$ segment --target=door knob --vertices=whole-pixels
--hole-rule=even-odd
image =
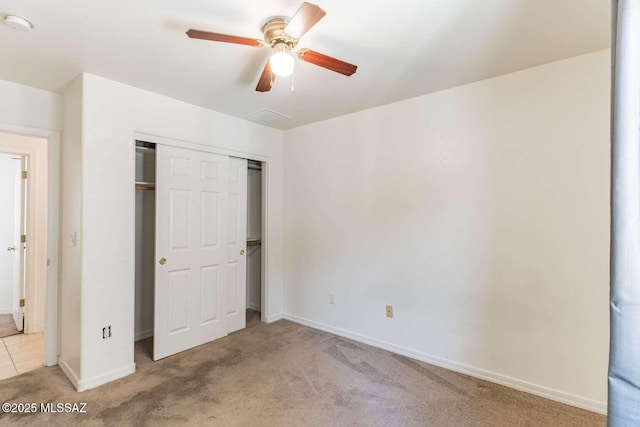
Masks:
[[[241,250],[240,251],[240,255],[244,255],[245,254],[245,250],[243,249]]]
[[[159,262],[160,265],[165,265],[166,263],[166,257],[165,259],[164,257],[160,259]]]
[[[14,251],[16,250],[15,246],[11,246],[13,247],[9,247],[8,246],[7,251]]]

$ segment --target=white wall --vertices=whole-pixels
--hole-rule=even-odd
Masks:
[[[134,359],[134,302],[135,292],[134,277],[135,193],[133,184],[135,171],[134,136],[136,132],[263,156],[267,160],[269,200],[268,215],[268,267],[269,297],[267,312],[270,321],[279,318],[282,312],[283,249],[282,212],[283,195],[282,132],[231,117],[89,74],[84,74],[82,81],[82,266],[80,316],[82,322],[80,335],[81,349],[77,386],[80,390],[93,387],[132,372]],[[112,338],[102,339],[102,328],[111,324]]]
[[[15,252],[6,251],[8,247],[17,245],[16,239],[16,189],[17,185],[16,180],[17,177],[16,172],[19,170],[20,160],[13,159],[20,156],[5,154],[0,154],[0,201],[2,204],[2,209],[0,209],[0,314],[8,314],[12,313],[14,293],[13,289],[16,272],[14,266],[14,261],[17,256]]]
[[[298,128],[285,132],[285,312],[288,318],[344,334],[445,366],[595,410],[605,410],[608,345],[609,156],[609,123],[610,51],[602,51]],[[394,319],[385,318],[385,303],[394,305]],[[335,292],[336,305],[329,305],[329,292]]]
[[[62,125],[62,98],[60,95],[50,92],[29,87],[6,81],[0,80],[0,124],[7,124],[18,126],[50,130],[60,130]]]

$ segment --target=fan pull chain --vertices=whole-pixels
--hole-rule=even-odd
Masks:
[[[294,79],[294,73],[292,73],[291,76],[291,92],[295,92]]]

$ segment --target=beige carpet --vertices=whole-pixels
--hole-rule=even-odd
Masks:
[[[4,314],[0,316],[0,338],[12,335],[18,334],[19,332],[16,327],[11,314]]]
[[[22,425],[153,426],[171,425],[260,426],[605,426],[605,417],[432,366],[283,320],[270,324],[257,323],[254,316],[248,328],[217,341],[157,362],[150,360],[151,340],[145,340],[136,346],[137,373],[120,380],[83,393],[76,393],[58,367],[44,368],[0,382],[0,402],[86,402],[87,414],[52,414],[0,415],[0,424]]]

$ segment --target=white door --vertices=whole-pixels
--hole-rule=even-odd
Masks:
[[[228,300],[227,307],[227,331],[230,333],[245,328],[246,324],[246,260],[247,216],[247,160],[233,157],[229,157],[228,219],[228,269],[227,296]]]
[[[227,335],[227,265],[228,261],[227,212],[228,172],[229,158],[225,156],[173,147],[158,144],[156,152],[156,272],[154,322],[154,361]]]
[[[18,328],[22,329],[22,319],[18,305],[18,301],[20,297],[20,259],[22,254],[20,240],[20,229],[21,173],[21,158],[15,155],[7,154],[0,154],[0,197],[4,203],[0,211],[0,242],[3,246],[0,253],[0,314],[11,314]]]
[[[24,305],[20,303],[25,300],[25,289],[27,270],[26,266],[27,254],[27,244],[20,239],[22,235],[27,236],[26,224],[27,200],[27,176],[22,174],[27,172],[27,157],[23,155],[17,163],[16,177],[15,212],[15,233],[14,238],[16,251],[14,260],[13,301],[13,319],[17,329],[20,331],[24,331]]]

